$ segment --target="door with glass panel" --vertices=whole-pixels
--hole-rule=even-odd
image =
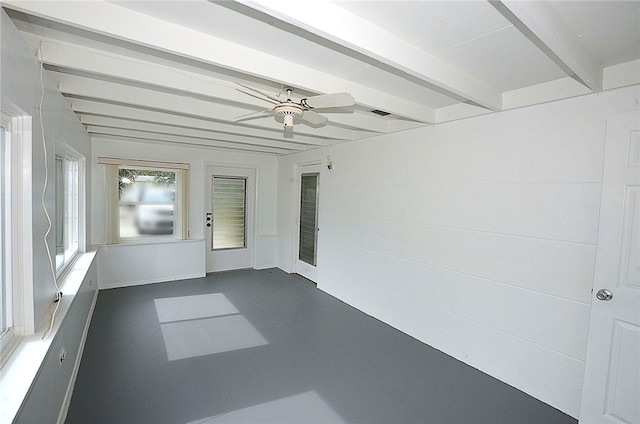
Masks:
[[[308,166],[300,166],[298,175],[299,187],[299,194],[297,228],[297,252],[295,262],[295,272],[315,282],[317,278],[318,218],[320,175],[320,165],[310,165]]]
[[[212,272],[246,268],[252,268],[254,261],[254,246],[253,223],[255,188],[255,170],[245,168],[227,168],[210,166],[207,173],[208,179],[208,200],[205,215],[205,235],[207,242],[207,272]]]

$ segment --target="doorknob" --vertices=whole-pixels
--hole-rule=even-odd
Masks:
[[[212,213],[206,213],[206,225],[207,227],[211,227],[212,223]]]
[[[613,295],[613,294],[610,290],[606,289],[600,289],[596,294],[596,298],[599,300],[604,301],[608,301],[612,299]]]

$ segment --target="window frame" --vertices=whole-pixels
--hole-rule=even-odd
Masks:
[[[0,189],[0,223],[1,227],[0,232],[0,271],[2,275],[2,284],[0,288],[0,320],[3,324],[0,328],[0,352],[4,353],[5,347],[9,345],[15,336],[13,304],[14,294],[12,267],[12,251],[11,247],[12,233],[11,229],[12,219],[11,209],[12,165],[11,161],[12,155],[12,129],[11,121],[3,112],[0,122],[0,172],[2,172],[2,185]]]
[[[189,239],[188,217],[189,172],[190,166],[186,163],[153,161],[145,160],[99,157],[97,163],[105,166],[107,192],[106,196],[107,208],[107,227],[106,242],[110,244],[119,243],[137,243],[171,241]],[[131,237],[121,237],[120,233],[119,198],[118,182],[120,169],[130,169],[153,170],[176,172],[176,185],[174,208],[174,231],[172,235],[142,235]]]
[[[64,181],[60,181],[58,166],[54,167],[55,171],[55,204],[54,223],[55,227],[54,266],[57,279],[62,279],[80,254],[86,250],[86,227],[85,182],[86,158],[68,145],[58,140],[56,144],[56,148],[54,161],[60,159],[65,161]],[[58,265],[58,257],[57,244],[61,212],[63,213],[62,220],[64,234],[63,239],[69,236],[72,240],[70,248],[64,247],[62,264]],[[60,211],[59,199],[64,203],[64,209]],[[64,216],[65,210],[69,215]]]
[[[32,186],[31,169],[25,167],[24,158],[30,158],[32,150],[32,117],[25,113],[12,103],[3,98],[0,118],[3,127],[10,137],[10,157],[5,158],[5,165],[9,163],[10,170],[9,181],[10,193],[8,197],[9,203],[5,208],[9,209],[11,231],[9,241],[5,240],[5,246],[11,253],[8,262],[10,267],[11,287],[11,316],[12,328],[0,338],[0,368],[5,365],[24,336],[35,333],[35,326],[33,312],[33,301],[31,294],[33,289],[32,248]]]

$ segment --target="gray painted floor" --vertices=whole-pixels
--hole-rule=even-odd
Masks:
[[[368,423],[577,423],[571,417],[408,336],[338,301],[298,278],[275,269],[262,271],[246,270],[215,274],[199,279],[100,291],[67,419],[67,423]]]

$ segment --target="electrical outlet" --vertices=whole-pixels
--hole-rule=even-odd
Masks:
[[[60,365],[61,367],[64,361],[65,361],[67,352],[65,348],[63,346],[60,351],[59,359]]]

